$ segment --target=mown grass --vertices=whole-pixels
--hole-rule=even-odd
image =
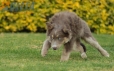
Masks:
[[[101,56],[99,52],[96,49],[92,48],[91,47],[91,46],[87,44],[85,44],[87,48],[87,54],[88,58],[85,60],[81,58],[79,53],[77,52],[72,52],[70,57],[69,61],[65,62],[59,62],[62,51],[62,48],[56,51],[54,51],[51,49],[50,49],[48,54],[45,58],[41,57],[40,52],[42,45],[42,44],[45,39],[45,34],[39,33],[15,33],[17,34],[11,33],[2,33],[4,34],[0,34],[0,71],[114,71],[114,36],[110,35],[98,35],[94,34],[94,35],[101,45],[105,49],[110,53],[110,57],[108,58]]]

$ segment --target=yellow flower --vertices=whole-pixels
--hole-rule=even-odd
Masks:
[[[103,10],[102,11],[101,16],[102,14],[102,19],[105,20],[108,18],[108,12],[107,14],[105,9]]]
[[[10,25],[9,27],[12,32],[16,32],[17,31],[16,26]]]
[[[93,20],[89,20],[87,21],[89,26],[91,26],[93,24]]]
[[[100,24],[101,28],[105,28],[106,27],[105,24]]]
[[[5,12],[6,16],[10,16],[10,12],[6,12],[8,11]]]
[[[100,26],[96,25],[91,26],[96,29],[99,28],[99,27]]]
[[[54,15],[56,13],[59,12],[59,10],[55,8],[52,8],[50,9]]]
[[[27,22],[30,23],[32,22],[32,18],[27,18]]]
[[[71,1],[67,1],[66,4],[73,4],[73,2]]]
[[[61,0],[56,0],[57,3],[62,4],[63,4],[63,1]]]
[[[107,27],[114,32],[114,24],[113,26],[110,25],[110,26]]]
[[[80,7],[79,2],[75,2],[73,5],[74,10],[77,6],[78,9]]]
[[[41,21],[45,22],[47,20],[43,18],[40,18],[40,22]]]
[[[33,22],[32,24],[28,25],[27,28],[28,29],[32,32],[36,32],[37,30],[37,28]]]
[[[7,30],[9,30],[10,27],[8,26],[3,27]]]
[[[105,34],[107,32],[106,29],[100,28],[100,33]]]

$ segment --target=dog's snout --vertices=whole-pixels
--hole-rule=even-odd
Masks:
[[[53,50],[57,50],[57,45],[52,45]]]
[[[53,50],[57,50],[57,47],[53,47],[52,46]]]

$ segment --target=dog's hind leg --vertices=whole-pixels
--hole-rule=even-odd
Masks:
[[[97,49],[103,56],[108,57],[109,57],[109,55],[107,51],[102,48],[92,35],[87,37],[85,35],[83,38],[84,40],[91,45]]]
[[[83,47],[84,52],[86,52],[86,46],[82,43],[79,44]]]
[[[79,38],[78,40],[77,38],[76,43],[76,47],[79,51],[81,54],[82,59],[83,58],[87,58],[86,51],[86,46],[85,48],[84,44],[81,43]]]
[[[49,47],[50,49],[51,43],[47,40],[49,39],[46,39],[43,44],[42,51],[41,49],[41,54],[43,57],[47,54]]]

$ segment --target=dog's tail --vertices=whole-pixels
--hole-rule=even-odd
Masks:
[[[79,44],[83,47],[84,51],[85,52],[86,52],[86,48],[84,44],[82,43]]]

